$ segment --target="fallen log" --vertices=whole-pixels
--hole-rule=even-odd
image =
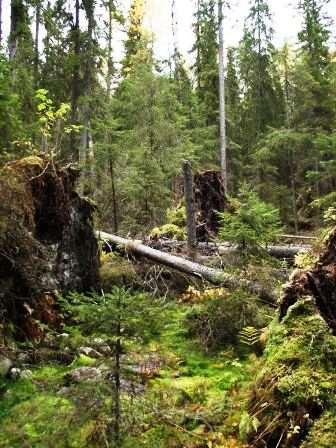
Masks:
[[[207,281],[212,284],[229,288],[231,289],[244,288],[253,294],[257,295],[263,300],[272,303],[276,302],[276,294],[271,290],[265,288],[256,282],[237,277],[226,273],[221,270],[208,267],[188,260],[184,258],[173,255],[154,249],[143,244],[139,241],[126,239],[106,232],[98,231],[96,233],[98,238],[113,248],[114,246],[121,247],[123,251],[128,252],[136,256],[144,257],[156,263],[164,265],[184,273],[198,278]]]
[[[312,246],[305,244],[303,245],[272,245],[264,249],[270,256],[280,259],[287,259],[292,260],[298,253],[310,251]],[[197,242],[197,249],[200,254],[228,255],[239,251],[238,245],[209,242],[210,243],[201,242]],[[162,250],[168,252],[177,251],[181,252],[186,250],[186,242],[167,239],[159,239],[161,240],[148,241],[149,246],[158,250]]]

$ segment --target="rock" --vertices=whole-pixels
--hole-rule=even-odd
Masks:
[[[101,358],[102,356],[103,355],[96,350],[90,347],[80,347],[79,349],[79,353],[92,358]]]
[[[22,370],[20,375],[20,379],[30,379],[33,375],[32,371],[28,369],[24,369],[26,370]]]
[[[62,340],[63,339],[68,339],[70,335],[67,333],[60,333],[62,334],[58,334],[57,337],[57,338]]]
[[[79,367],[68,373],[65,377],[69,382],[79,383],[88,381],[91,382],[96,382],[101,381],[103,377],[102,372],[98,368],[92,367]]]
[[[101,345],[103,346],[99,346],[98,350],[102,355],[106,356],[110,356],[112,355],[112,351],[110,347],[111,346],[105,345]]]
[[[69,387],[65,387],[67,386],[63,387],[57,392],[57,395],[64,396],[69,394],[71,390],[71,388]]]
[[[0,377],[5,377],[10,371],[13,365],[12,361],[8,358],[3,356],[0,356]]]
[[[21,369],[17,368],[12,368],[9,373],[10,380],[11,379],[16,380],[20,378],[21,373]]]

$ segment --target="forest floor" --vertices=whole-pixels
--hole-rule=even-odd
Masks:
[[[253,379],[258,366],[258,358],[252,354],[238,356],[232,348],[213,354],[205,352],[197,342],[189,337],[184,321],[191,305],[174,301],[162,302],[162,319],[164,323],[161,333],[144,346],[133,344],[123,358],[122,393],[122,419],[123,447],[178,448],[243,447],[239,440],[239,434],[244,432],[244,416],[247,399],[248,385]],[[54,361],[42,361],[34,366],[28,365],[19,379],[2,381],[0,392],[0,447],[66,448],[103,447],[114,446],[109,444],[107,428],[111,422],[112,402],[111,380],[105,375],[111,362],[111,356],[100,355],[97,359],[77,352],[70,365]],[[61,343],[66,351],[79,344],[90,346],[92,341],[73,334]],[[76,380],[71,375],[77,368],[92,369],[93,378]]]

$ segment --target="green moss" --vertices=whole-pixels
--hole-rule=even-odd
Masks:
[[[324,410],[334,409],[336,402],[336,339],[331,333],[326,323],[316,311],[313,302],[307,297],[302,299],[290,308],[287,315],[281,324],[276,320],[270,325],[270,334],[264,357],[264,366],[257,379],[250,405],[252,415],[258,415],[261,431],[270,425],[271,431],[264,434],[262,439],[266,442],[274,434],[285,434],[289,441],[298,436],[292,431],[295,427],[300,437],[305,438],[308,429],[307,423],[303,424],[301,416],[306,415],[315,422],[314,427],[323,429],[323,422],[327,421],[325,417],[319,418],[320,413]],[[316,448],[328,446],[316,440],[316,445],[307,445]],[[264,410],[262,403],[271,403]],[[292,446],[297,446],[295,441]],[[275,418],[276,424],[272,423]]]
[[[39,394],[39,395],[24,401],[13,407],[7,417],[1,421],[0,446],[13,448],[25,446],[37,448],[43,448],[55,446],[62,448],[68,446],[64,434],[68,432],[67,425],[70,425],[70,418],[73,407],[71,403],[66,399],[45,394]]]
[[[156,227],[150,232],[150,236],[154,238],[170,238],[175,240],[182,241],[186,239],[186,233],[185,229],[178,226],[174,224],[166,224],[160,227]]]
[[[111,289],[116,286],[124,286],[128,287],[133,285],[136,280],[137,275],[133,265],[129,262],[123,257],[118,256],[114,254],[103,254],[101,258],[100,277],[103,289],[107,292],[112,290]]]
[[[97,360],[83,354],[80,354],[79,356],[75,358],[75,360],[71,363],[71,367],[73,368],[82,367],[89,367],[94,366],[97,362]]]
[[[336,411],[328,411],[323,414],[314,424],[306,441],[303,443],[302,448],[331,448],[336,446],[336,430],[335,432],[336,424]]]

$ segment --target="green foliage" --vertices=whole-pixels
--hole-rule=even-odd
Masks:
[[[263,440],[267,440],[272,431],[276,433],[285,431],[286,436],[290,441],[295,435],[295,431],[301,435],[306,431],[301,419],[303,414],[315,421],[312,429],[308,430],[307,440],[316,440],[316,447],[323,447],[325,442],[321,437],[321,446],[315,437],[319,430],[322,437],[324,433],[327,440],[330,436],[329,423],[324,417],[335,408],[335,378],[334,367],[336,360],[336,342],[326,323],[316,312],[315,307],[309,297],[299,301],[290,308],[285,318],[281,324],[275,320],[270,327],[269,339],[265,352],[264,365],[258,376],[250,406],[253,411],[251,415],[257,415],[260,422],[260,427],[264,428],[271,423],[270,429],[263,434]],[[271,424],[272,420],[282,409],[290,409],[290,414],[283,414],[279,420]],[[262,409],[262,403],[272,402],[272,408]],[[320,419],[320,413],[325,412]],[[314,436],[314,427],[317,431]],[[309,438],[312,430],[312,439]]]
[[[266,245],[275,240],[281,231],[281,224],[278,210],[270,205],[260,200],[255,192],[246,185],[241,188],[236,200],[232,201],[234,212],[229,211],[219,214],[221,223],[219,234],[220,238],[225,241],[230,241],[239,245],[242,249],[247,250],[256,249],[262,245]]]
[[[132,342],[147,341],[159,332],[160,323],[157,319],[157,304],[154,299],[143,293],[129,292],[123,288],[114,287],[111,292],[103,295],[94,294],[86,295],[75,292],[62,299],[62,305],[64,312],[68,314],[76,323],[75,327],[79,328],[84,335],[91,336],[104,337],[108,340],[113,340],[118,337],[118,327],[121,326],[121,339],[128,343]],[[73,331],[71,326],[68,331]]]
[[[257,329],[254,327],[249,326],[242,329],[239,334],[240,338],[240,341],[244,344],[250,347],[252,347],[260,343],[260,339],[261,331]]]
[[[217,350],[231,345],[235,347],[239,344],[239,336],[241,331],[248,326],[260,329],[265,327],[267,323],[267,316],[266,307],[264,310],[256,300],[241,290],[226,297],[220,297],[207,301],[201,305],[193,306],[188,313],[186,317],[186,323],[191,335],[199,340],[202,346],[206,350]]]
[[[322,416],[315,422],[306,440],[302,443],[302,448],[329,448],[335,446],[336,442],[336,436],[334,428],[335,428],[336,420],[335,410],[324,412]]]
[[[186,233],[185,229],[181,229],[181,228],[174,224],[166,224],[160,227],[156,227],[150,232],[150,236],[154,238],[161,238],[163,237],[182,241],[186,239]]]
[[[62,133],[68,134],[78,129],[78,127],[71,125],[64,126],[71,109],[70,105],[66,103],[61,103],[57,109],[54,105],[53,102],[48,95],[49,92],[45,89],[40,89],[36,91],[35,98],[37,101],[37,114],[39,129],[44,141],[44,150],[51,152],[55,154],[59,151],[62,137]]]

